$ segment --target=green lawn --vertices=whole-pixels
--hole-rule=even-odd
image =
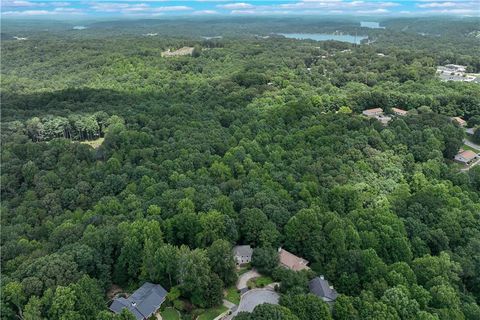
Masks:
[[[225,299],[237,305],[239,304],[240,300],[240,294],[237,290],[236,286],[234,285],[226,289],[227,292],[226,293]]]
[[[236,272],[238,276],[239,276],[247,272],[252,269],[251,265],[249,264],[245,264],[245,265],[241,267],[241,268],[236,271],[238,272]]]
[[[480,150],[478,150],[469,146],[465,144],[463,144],[461,148],[465,150],[471,150],[475,152],[479,152]]]
[[[164,320],[179,320],[180,318],[178,311],[173,308],[166,308],[165,310],[161,312],[161,315]]]
[[[248,287],[251,288],[261,288],[271,283],[273,283],[273,279],[267,276],[261,276],[256,278],[250,279],[247,283]]]
[[[199,315],[198,320],[212,320],[224,312],[228,310],[228,308],[222,305],[217,307],[216,307],[205,310],[202,314]]]

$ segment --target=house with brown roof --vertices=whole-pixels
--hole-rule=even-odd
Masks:
[[[383,109],[381,108],[375,108],[371,109],[367,109],[362,112],[362,114],[368,117],[375,117],[382,116],[383,114]]]
[[[407,111],[402,109],[393,107],[392,110],[393,113],[398,116],[405,116],[409,113]]]
[[[295,271],[307,270],[311,269],[306,265],[310,262],[293,254],[281,248],[280,247],[278,251],[279,253],[279,261],[280,265],[288,269]]]
[[[456,122],[459,126],[464,127],[467,125],[467,122],[463,119],[460,117],[451,117],[452,121]]]
[[[462,150],[453,158],[458,162],[467,165],[471,164],[474,161],[479,158],[479,154],[471,150]]]

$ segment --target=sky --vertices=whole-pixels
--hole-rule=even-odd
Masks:
[[[232,1],[228,0],[151,0],[136,1],[124,0],[31,0],[1,0],[1,17],[21,17],[50,18],[59,17],[66,18],[131,17],[194,16],[226,16],[285,15],[347,15],[370,16],[398,16],[435,15],[480,16],[480,0],[249,0]]]

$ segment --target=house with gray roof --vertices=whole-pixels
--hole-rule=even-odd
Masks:
[[[164,302],[168,292],[160,285],[146,282],[131,295],[127,298],[119,297],[121,298],[115,298],[108,308],[113,312],[119,314],[126,308],[139,320],[146,320],[158,310],[163,302]]]
[[[239,265],[250,263],[252,258],[253,250],[250,245],[242,245],[238,246],[233,247],[233,253],[236,264]]]
[[[320,276],[313,279],[309,282],[309,288],[311,293],[317,296],[327,303],[331,305],[334,303],[338,295],[338,294],[334,288],[330,285],[328,281],[324,279],[324,276]]]

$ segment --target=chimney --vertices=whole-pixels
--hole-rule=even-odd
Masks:
[[[323,280],[324,280],[324,276],[322,275],[320,275],[320,279]]]

